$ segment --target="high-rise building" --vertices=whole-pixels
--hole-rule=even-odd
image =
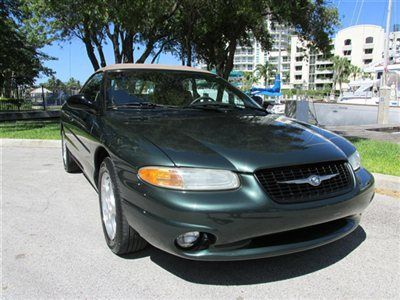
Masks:
[[[264,51],[258,42],[253,39],[250,46],[237,46],[236,53],[234,59],[234,71],[243,71],[254,72],[259,64],[263,65],[268,64],[272,70],[268,80],[271,84],[275,75],[279,68],[279,57],[281,58],[280,65],[282,77],[282,89],[310,89],[314,90],[325,89],[330,89],[333,82],[333,63],[327,56],[310,48],[308,43],[295,34],[293,28],[281,25],[271,19],[268,23],[269,29],[273,43],[270,51]],[[333,49],[332,54],[338,56],[347,58],[351,63],[363,69],[377,63],[382,62],[383,58],[385,35],[383,27],[373,25],[357,25],[340,30],[336,35],[332,41]],[[389,51],[389,64],[400,63],[400,31],[397,30],[390,33]],[[259,85],[264,85],[264,79],[260,79]],[[200,63],[200,67],[204,67]]]

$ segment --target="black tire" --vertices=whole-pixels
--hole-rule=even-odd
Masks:
[[[67,173],[79,173],[82,171],[81,170],[78,165],[73,158],[70,152],[67,147],[65,140],[65,135],[63,131],[61,133],[62,152],[62,156],[64,168]]]
[[[115,254],[120,255],[136,252],[146,247],[147,243],[128,223],[122,209],[120,194],[116,181],[116,175],[112,161],[109,157],[106,157],[101,164],[98,179],[98,189],[101,221],[104,235],[107,245]],[[102,198],[102,177],[107,176],[107,172],[111,181],[111,182],[115,203],[115,225],[116,223],[115,235],[113,239],[110,238],[106,228],[103,216],[103,210],[101,196]]]

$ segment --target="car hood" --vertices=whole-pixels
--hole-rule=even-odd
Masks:
[[[274,115],[259,115],[231,114],[206,112],[197,114],[153,114],[147,117],[143,115],[126,117],[122,114],[114,114],[113,122],[118,122],[121,130],[116,134],[131,135],[140,135],[152,143],[167,155],[176,166],[228,169],[241,172],[252,172],[261,168],[339,160],[347,160],[346,155],[335,143],[310,128],[285,117]]]

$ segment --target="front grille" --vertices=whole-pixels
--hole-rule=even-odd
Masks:
[[[324,199],[340,195],[349,192],[352,188],[353,180],[349,169],[347,163],[343,162],[326,162],[322,163],[293,166],[259,170],[255,174],[257,178],[268,194],[273,201],[284,204],[297,203],[313,201]],[[317,175],[321,176],[335,174],[339,175],[323,181],[318,186],[314,186],[308,183],[282,183],[282,181],[288,181],[300,179],[305,179],[312,175]]]

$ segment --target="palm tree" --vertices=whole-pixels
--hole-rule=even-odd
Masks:
[[[357,66],[351,64],[349,67],[349,72],[351,76],[352,76],[354,81],[355,81],[357,76],[361,74],[362,74],[362,69]]]
[[[247,91],[251,89],[252,85],[257,81],[257,77],[255,76],[253,72],[243,72],[242,83],[242,89],[243,91]]]
[[[257,65],[254,72],[259,79],[264,78],[265,87],[267,87],[269,83],[269,79],[271,76],[275,71],[274,67],[266,61],[264,65],[260,64]]]
[[[351,64],[347,58],[337,56],[333,56],[332,58],[334,75],[333,73],[333,82],[331,94],[333,95],[335,91],[336,87],[336,84],[339,83],[339,89],[341,93],[342,91],[342,85],[348,78],[350,74],[350,68]]]

